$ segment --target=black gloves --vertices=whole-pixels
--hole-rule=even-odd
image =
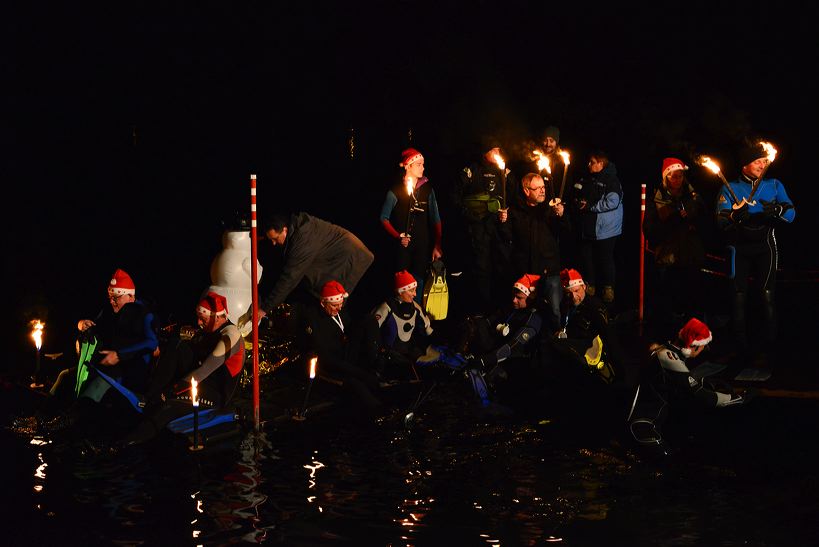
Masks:
[[[744,201],[740,207],[732,210],[730,214],[730,219],[736,223],[740,223],[747,220],[750,216],[748,205]]]
[[[763,206],[763,213],[765,217],[772,218],[777,218],[781,217],[784,210],[784,206],[775,202],[771,202],[760,200],[760,202]]]

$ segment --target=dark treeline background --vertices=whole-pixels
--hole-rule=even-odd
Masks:
[[[785,273],[816,269],[815,246],[800,247],[797,236],[817,232],[810,206],[817,194],[809,166],[815,156],[816,84],[805,66],[816,66],[816,43],[805,14],[752,1],[717,8],[707,3],[675,3],[652,6],[547,7],[541,2],[477,2],[462,6],[401,1],[382,2],[379,7],[345,4],[324,6],[252,2],[153,7],[135,3],[94,9],[71,5],[17,7],[2,21],[7,124],[3,132],[5,199],[6,332],[14,352],[31,355],[27,321],[35,317],[47,320],[45,351],[63,351],[73,346],[71,326],[105,306],[105,288],[112,271],[120,266],[134,277],[139,295],[156,301],[162,321],[191,320],[196,299],[210,283],[209,264],[221,248],[221,232],[238,214],[249,215],[249,174],[257,174],[260,212],[304,210],[353,230],[378,254],[365,286],[377,301],[390,268],[379,261],[386,242],[377,217],[386,189],[397,173],[401,150],[410,144],[425,153],[426,171],[441,201],[447,259],[451,270],[461,267],[464,240],[448,195],[462,168],[477,156],[480,136],[492,132],[505,142],[510,167],[523,167],[523,145],[551,123],[561,128],[561,145],[572,153],[571,177],[583,174],[586,154],[595,147],[609,151],[625,187],[626,227],[618,248],[620,300],[636,298],[641,183],[658,184],[663,156],[678,156],[691,165],[690,179],[711,200],[720,187],[717,178],[692,163],[698,153],[714,156],[730,180],[739,171],[733,157],[745,138],[759,136],[776,143],[780,153],[769,174],[783,180],[798,209],[796,224],[779,231]],[[271,258],[269,244],[261,244],[264,260]]]

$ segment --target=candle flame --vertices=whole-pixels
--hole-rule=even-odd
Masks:
[[[36,349],[39,351],[41,349],[42,345],[43,330],[46,324],[37,319],[30,322],[32,329],[31,336],[34,341]]]
[[[493,159],[498,166],[501,170],[505,170],[505,162],[501,156],[499,154],[495,153],[494,155],[493,153]]]
[[[768,162],[773,162],[775,159],[778,151],[770,142],[760,141],[760,145],[765,151],[767,155]]]
[[[311,380],[315,378],[316,372],[317,357],[313,357],[310,361],[310,367],[309,376]]]
[[[198,396],[198,388],[197,390],[198,382],[193,378],[191,378],[191,395],[192,403],[195,407],[199,405]]]
[[[414,177],[408,176],[406,178],[406,184],[407,194],[408,196],[412,196],[414,190],[415,182],[413,178]]]
[[[701,165],[712,171],[712,172],[716,174],[720,173],[720,168],[710,157],[706,156],[701,156],[698,161]]]
[[[561,150],[559,153],[562,158],[564,165],[567,166],[570,164],[570,157],[568,152]]]

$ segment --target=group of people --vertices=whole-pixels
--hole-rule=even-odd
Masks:
[[[542,383],[591,381],[604,387],[622,379],[626,358],[609,319],[616,287],[615,246],[623,228],[623,190],[614,164],[603,150],[588,154],[587,173],[567,183],[568,159],[559,148],[560,130],[551,126],[544,131],[539,159],[548,158],[518,179],[505,164],[500,142],[485,139],[479,159],[463,169],[451,195],[469,235],[471,264],[467,271],[472,307],[458,326],[457,342],[442,339],[423,304],[423,282],[430,263],[444,256],[441,214],[434,188],[424,173],[424,155],[412,147],[401,152],[400,175],[387,192],[379,219],[385,233],[394,241],[390,261],[395,290],[376,307],[355,318],[345,303],[376,258],[363,242],[347,229],[304,212],[262,218],[263,235],[282,252],[282,265],[271,288],[260,301],[259,318],[272,314],[279,304],[290,303],[298,310],[298,342],[305,354],[317,356],[323,373],[338,378],[368,409],[380,408],[379,387],[397,379],[417,378],[421,368],[441,362],[466,371],[483,403],[519,378],[541,378]],[[777,257],[775,227],[794,220],[795,209],[780,181],[763,177],[770,162],[762,147],[747,150],[740,178],[725,185],[714,208],[709,206],[686,179],[687,164],[675,157],[663,160],[660,182],[647,206],[643,228],[655,258],[666,315],[683,308],[682,327],[658,355],[660,372],[685,373],[684,361],[711,339],[710,329],[698,319],[697,277],[705,256],[703,223],[714,218],[732,252],[733,332],[739,345],[746,347],[748,277],[752,275],[762,288],[765,318],[764,339],[769,345],[775,338],[774,288]],[[128,274],[117,269],[108,287],[111,310],[78,324],[81,333],[92,329],[100,339],[97,367],[108,371],[131,390],[144,395],[145,418],[128,439],[145,440],[189,406],[191,379],[199,383],[206,403],[217,408],[230,402],[245,357],[241,331],[250,314],[246,312],[235,326],[227,317],[227,300],[217,293],[207,293],[195,308],[200,332],[190,340],[175,339],[160,349],[155,316],[135,296],[135,285]],[[100,401],[108,387],[98,378],[91,378],[80,392],[80,401]],[[726,403],[724,396],[699,396],[718,407]]]
[[[50,391],[54,400],[65,400],[64,393],[71,388],[74,394],[66,413],[72,426],[93,427],[106,407],[121,407],[122,392],[132,393],[142,411],[140,420],[119,439],[126,444],[140,443],[152,438],[174,419],[190,414],[194,395],[203,410],[224,408],[236,393],[246,357],[244,339],[236,326],[228,319],[227,299],[222,295],[210,291],[202,297],[195,308],[198,329],[194,332],[181,334],[160,342],[158,321],[150,306],[136,297],[136,286],[130,274],[118,268],[112,275],[107,288],[109,307],[105,307],[92,319],[83,319],[78,322],[79,340],[85,349],[80,354],[85,357],[76,367],[62,371]],[[66,379],[73,374],[76,379],[73,383]]]

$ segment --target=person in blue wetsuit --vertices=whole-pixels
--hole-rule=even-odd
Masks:
[[[723,187],[717,202],[717,222],[726,244],[734,249],[734,276],[730,283],[732,295],[732,327],[735,346],[748,349],[738,356],[741,361],[755,358],[755,365],[763,367],[769,365],[768,358],[776,337],[775,283],[779,256],[775,229],[793,222],[797,213],[781,181],[774,178],[761,178],[769,164],[768,153],[761,145],[755,145],[743,150],[740,155],[741,175],[729,184],[738,202],[727,188]],[[760,333],[749,338],[747,331],[747,320],[749,277],[753,278],[762,294],[763,321]],[[761,347],[752,348],[748,343],[749,339],[761,340]]]

